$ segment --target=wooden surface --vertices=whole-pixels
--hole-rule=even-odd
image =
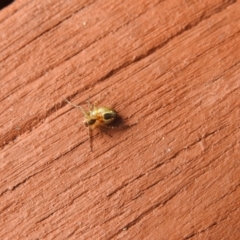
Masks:
[[[240,239],[240,150],[239,146],[240,126],[240,1],[208,0],[199,1],[183,0],[169,1],[145,0],[135,1],[53,0],[45,1],[17,0],[0,11],[0,194],[0,239],[176,239]],[[99,102],[99,106],[112,106],[122,118],[124,126],[108,131],[112,138],[98,130],[93,132],[93,153],[89,148],[88,130],[84,126],[82,113],[65,102],[63,97],[86,108],[89,96],[92,102]]]

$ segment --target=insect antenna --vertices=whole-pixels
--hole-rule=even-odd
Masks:
[[[76,108],[79,108],[85,117],[86,115],[87,117],[87,114],[80,105],[76,105],[72,103],[66,99],[64,98],[65,101],[70,105]]]

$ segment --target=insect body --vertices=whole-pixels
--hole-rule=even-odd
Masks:
[[[89,112],[84,112],[84,124],[92,130],[98,127],[107,127],[116,119],[117,115],[116,111],[110,108],[106,107],[97,107],[93,106],[91,110],[90,108]]]
[[[89,131],[90,147],[92,151],[91,136],[91,130],[98,128],[104,127],[111,128],[109,125],[111,125],[117,117],[117,114],[115,110],[111,108],[107,107],[97,107],[89,103],[88,102],[89,108],[88,112],[85,111],[80,105],[76,105],[70,102],[66,99],[64,100],[72,106],[80,109],[82,112],[84,116],[84,121],[83,121],[85,126],[88,127]]]

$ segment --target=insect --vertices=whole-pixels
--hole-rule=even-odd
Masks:
[[[79,108],[83,114],[84,118],[84,120],[83,122],[86,127],[88,127],[89,132],[90,148],[92,152],[91,132],[93,130],[96,128],[106,127],[107,128],[112,128],[114,127],[110,126],[115,120],[117,118],[117,114],[115,110],[111,108],[107,107],[98,107],[94,105],[91,104],[89,100],[88,103],[88,108],[89,108],[87,112],[79,105],[76,105],[72,103],[66,99],[64,99],[67,103],[76,108]]]

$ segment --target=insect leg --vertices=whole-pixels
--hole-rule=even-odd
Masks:
[[[89,137],[90,148],[91,152],[93,152],[92,149],[92,131],[89,127],[88,129],[88,133]]]

